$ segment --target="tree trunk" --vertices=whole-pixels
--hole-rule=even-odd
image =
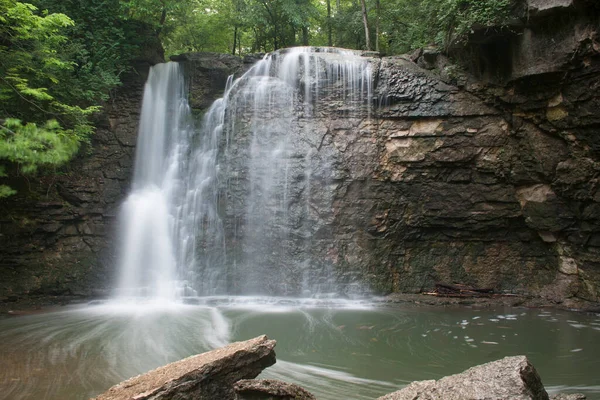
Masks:
[[[303,46],[308,46],[309,44],[309,33],[308,28],[307,26],[303,26],[302,29],[302,42]]]
[[[279,30],[277,25],[276,18],[268,4],[268,2],[263,0],[263,2],[262,3],[266,10],[269,15],[273,28],[273,33],[272,37],[273,43],[273,50],[277,50],[279,48],[278,37]]]
[[[161,1],[162,9],[162,10],[159,22],[159,26],[157,31],[157,35],[161,33],[163,28],[166,21],[167,13],[167,8],[166,4],[164,0]]]
[[[361,0],[362,11],[364,28],[365,30],[365,34],[366,50],[369,51],[371,50],[370,45],[370,37],[368,21],[366,4],[365,0]]]
[[[376,0],[376,30],[375,45],[375,49],[378,53],[380,50],[379,44],[380,28],[380,23],[381,9],[380,0]]]
[[[332,37],[332,32],[331,11],[331,0],[327,0],[326,4],[327,6],[327,21],[328,41],[328,46],[333,46]],[[339,0],[338,1],[338,8],[339,6]]]
[[[238,29],[236,25],[234,28],[233,42],[232,51],[232,55],[235,55],[236,49],[236,45],[238,40],[237,35],[238,37]]]

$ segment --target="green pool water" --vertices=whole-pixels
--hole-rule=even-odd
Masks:
[[[460,372],[472,366],[512,355],[526,355],[538,370],[548,391],[583,392],[590,399],[600,399],[600,315],[531,309],[509,308],[504,309],[430,308],[411,306],[388,306],[376,303],[360,302],[227,297],[192,299],[186,304],[139,304],[107,303],[68,308],[62,311],[0,320],[0,399],[86,399],[102,392],[120,381],[170,362],[233,342],[265,334],[277,341],[277,364],[267,369],[261,376],[295,382],[310,390],[320,399],[372,399],[398,389],[415,380],[434,379]]]

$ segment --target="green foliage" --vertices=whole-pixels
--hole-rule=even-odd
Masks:
[[[439,37],[437,39],[438,44],[450,45],[453,40],[464,40],[466,35],[475,29],[504,23],[510,18],[511,4],[511,0],[444,0],[439,3],[438,20],[438,30],[447,37],[443,38]]]
[[[272,50],[283,47],[305,44],[311,39],[316,37],[321,17],[318,2],[310,0],[186,0],[173,6],[166,2],[163,9],[167,16],[160,28],[162,41],[168,54],[196,51],[233,52],[234,48],[238,54]],[[149,21],[160,21],[162,16],[160,2],[148,0],[132,0],[127,3],[131,15],[143,15]]]
[[[31,173],[41,166],[64,164],[77,152],[80,142],[87,141],[93,129],[88,116],[99,110],[97,106],[77,105],[79,99],[68,92],[79,86],[70,79],[77,65],[65,53],[68,41],[65,31],[74,26],[74,21],[65,14],[41,12],[34,5],[11,0],[0,0],[0,161],[18,166],[20,173]],[[0,197],[12,194],[12,190],[3,185],[0,191]]]
[[[79,141],[77,134],[64,130],[56,120],[49,120],[42,126],[32,123],[23,124],[20,120],[8,118],[0,128],[0,158],[20,165],[23,173],[30,173],[35,172],[39,165],[59,165],[69,160],[78,151]]]
[[[235,43],[236,53],[244,53],[273,50],[277,48],[303,44],[324,45],[329,44],[329,29],[334,47],[365,48],[365,35],[360,0],[186,0],[178,2],[171,0],[131,0],[126,3],[130,14],[142,17],[158,26],[164,11],[167,15],[161,26],[161,37],[169,54],[191,51],[205,51],[232,52]],[[379,24],[379,39],[381,50],[386,53],[403,53],[416,48],[434,45],[447,47],[466,38],[471,30],[504,23],[508,20],[511,9],[512,0],[380,0],[381,10],[377,11],[376,0],[366,0],[370,30],[370,36],[374,37]],[[327,2],[331,13],[329,19],[327,13]]]
[[[126,19],[126,9],[120,0],[103,0],[84,2],[77,0],[32,0],[28,3],[12,0],[0,0],[0,161],[21,173],[34,173],[39,167],[63,165],[74,156],[82,143],[88,143],[94,130],[90,118],[108,98],[111,90],[120,84],[120,76],[129,69],[132,61],[150,38],[139,32],[149,33],[141,23]],[[0,198],[12,193],[6,186],[0,186]]]
[[[109,91],[120,84],[120,76],[130,68],[131,60],[137,55],[145,40],[138,32],[139,23],[127,21],[121,17],[124,13],[123,6],[119,0],[83,1],[77,0],[31,0],[41,9],[53,13],[62,13],[67,15],[75,22],[64,31],[69,40],[60,48],[60,53],[73,64],[73,68],[61,78],[64,84],[53,87],[56,94],[79,105],[92,105],[107,100]]]
[[[436,45],[446,48],[455,43],[464,41],[472,30],[494,25],[502,25],[509,19],[512,5],[512,0],[391,0],[385,6],[385,10],[382,14],[383,35],[385,50],[390,53],[400,53],[421,47]]]
[[[233,32],[236,26],[241,26],[241,16],[237,15],[234,1],[203,0],[187,10],[172,10],[173,19],[167,19],[161,33],[163,45],[167,54],[175,54],[194,51],[209,51],[226,53],[231,51],[233,44]]]

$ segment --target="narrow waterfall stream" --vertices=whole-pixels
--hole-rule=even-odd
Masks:
[[[177,299],[178,294],[176,245],[174,233],[178,230],[178,220],[174,218],[182,183],[182,175],[186,161],[184,157],[188,150],[190,137],[190,112],[187,103],[183,76],[179,65],[174,63],[156,65],[151,69],[145,89],[141,115],[132,191],[124,203],[121,212],[122,235],[117,292],[118,296],[141,296],[162,299],[166,301]]]

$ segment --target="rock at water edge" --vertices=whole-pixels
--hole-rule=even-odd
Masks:
[[[197,355],[172,363],[149,372],[129,379],[111,388],[106,392],[95,398],[95,400],[164,400],[168,399],[225,400],[235,400],[235,393],[233,387],[234,383],[242,379],[251,379],[255,377],[264,369],[276,363],[274,348],[277,343],[264,335],[259,337],[242,342],[236,342],[225,347]]]
[[[316,400],[316,397],[298,385],[275,380],[263,379],[258,380],[251,379],[247,380],[241,380],[236,383],[234,387],[237,394],[236,400]]]
[[[525,356],[513,356],[471,368],[459,374],[448,376],[437,381],[431,380],[414,382],[401,390],[379,398],[378,400],[412,400],[417,398],[421,400],[435,400],[439,399],[450,400],[502,400],[506,399],[519,400],[549,400],[548,395],[544,388],[538,373]]]

